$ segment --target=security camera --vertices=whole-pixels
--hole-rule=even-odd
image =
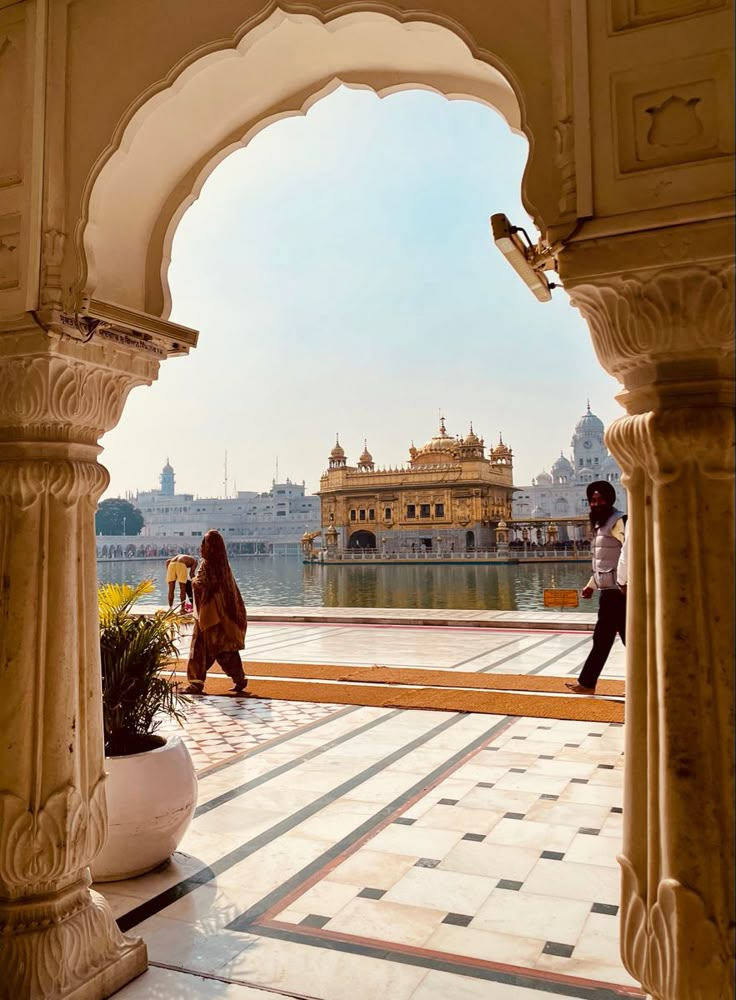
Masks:
[[[528,236],[522,228],[514,226],[504,214],[498,213],[491,216],[491,228],[495,244],[540,302],[545,302],[551,300],[551,289],[557,286],[548,281],[542,269],[549,258],[539,252],[530,241]],[[520,234],[526,237],[525,241]]]

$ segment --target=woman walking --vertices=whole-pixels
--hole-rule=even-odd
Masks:
[[[195,621],[187,672],[189,684],[183,691],[187,694],[203,694],[207,672],[216,660],[234,683],[233,693],[240,694],[247,686],[239,651],[243,649],[247,623],[245,606],[230,567],[223,537],[217,530],[209,530],[203,537],[201,548],[202,558],[193,581],[195,605]]]

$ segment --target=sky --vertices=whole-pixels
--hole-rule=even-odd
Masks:
[[[620,387],[598,364],[586,325],[560,288],[549,303],[539,303],[491,242],[489,216],[500,211],[533,234],[535,229],[521,206],[520,185],[528,147],[490,107],[470,101],[451,101],[427,91],[407,91],[380,99],[371,91],[340,88],[302,115],[271,124],[215,168],[175,233],[169,277],[173,305],[171,319],[200,330],[199,345],[188,357],[164,361],[156,384],[132,390],[119,426],[104,437],[102,461],[112,475],[107,497],[156,488],[167,457],[175,469],[177,492],[224,497],[227,452],[227,490],[268,490],[277,474],[316,491],[337,433],[352,465],[366,442],[378,466],[404,464],[412,441],[419,447],[437,432],[440,411],[451,435],[467,433],[470,424],[492,446],[501,434],[514,453],[514,483],[522,487],[569,448],[575,424],[589,404],[606,425],[624,412],[614,398]]]

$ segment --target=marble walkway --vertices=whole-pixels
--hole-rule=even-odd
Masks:
[[[552,997],[604,1000],[643,995],[621,966],[618,954],[618,866],[622,813],[623,729],[622,725],[246,699],[203,697],[192,706],[184,734],[199,772],[199,804],[193,823],[170,865],[142,878],[95,887],[108,897],[123,929],[146,940],[152,968],[117,995],[121,1000],[250,999],[279,996],[339,1000],[542,1000]],[[575,675],[588,649],[591,636],[572,633],[343,625],[252,624],[245,659],[443,667],[449,669]],[[608,678],[623,677],[624,651],[617,643],[605,672]]]

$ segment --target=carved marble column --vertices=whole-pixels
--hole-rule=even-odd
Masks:
[[[620,401],[629,413],[609,427],[607,442],[621,465],[629,495],[630,546],[624,835],[622,856],[621,951],[626,968],[656,1000],[732,1000],[734,956],[734,506],[733,326],[734,292],[733,237],[728,225],[681,227],[675,241],[661,234],[577,245],[562,255],[561,272],[572,300],[588,322],[601,363],[624,384]]]
[[[99,436],[117,423],[130,388],[154,380],[160,353],[97,337],[86,343],[35,328],[0,333],[0,734],[0,999],[7,1000],[97,999],[108,996],[147,967],[144,942],[121,935],[102,896],[89,890],[89,864],[107,837],[96,593],[95,506],[109,479],[106,471],[97,461]]]

